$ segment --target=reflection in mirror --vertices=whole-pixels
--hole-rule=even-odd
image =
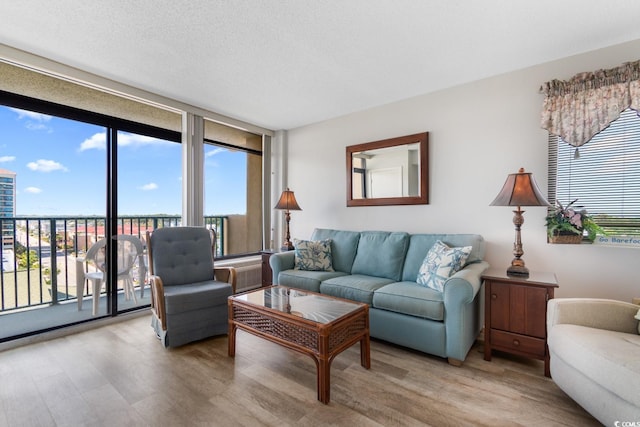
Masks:
[[[428,204],[427,169],[428,133],[411,135],[347,147],[347,206],[422,204]]]
[[[419,143],[411,144],[356,152],[352,153],[353,171],[353,199],[372,198],[401,197],[419,197]]]

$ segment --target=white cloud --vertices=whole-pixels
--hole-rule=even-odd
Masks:
[[[54,130],[49,126],[44,124],[52,119],[52,116],[36,112],[23,110],[15,108],[11,108],[9,109],[18,114],[18,120],[26,119],[25,127],[30,130],[35,131],[45,131],[50,133]]]
[[[61,164],[55,161],[51,160],[40,159],[34,162],[29,162],[27,165],[28,168],[34,171],[45,172],[50,172],[59,170],[67,172],[69,170]]]
[[[135,146],[155,144],[164,144],[169,142],[162,140],[155,138],[137,134],[123,133],[118,133],[118,146]]]
[[[42,189],[35,187],[28,187],[24,190],[26,193],[37,194],[42,192]]]
[[[211,157],[223,152],[227,152],[228,150],[225,148],[218,147],[210,151],[208,151],[205,153],[205,157]]]
[[[92,149],[96,149],[105,150],[106,146],[106,133],[102,132],[103,133],[97,133],[82,142],[78,151],[82,151]]]
[[[205,152],[205,166],[208,167],[212,167],[216,168],[220,166],[218,160],[216,160],[215,156],[219,154],[224,153],[230,151],[226,148],[221,147],[217,147],[213,149]]]
[[[118,146],[123,147],[127,146],[134,147],[157,144],[171,144],[171,142],[142,135],[126,133],[123,132],[118,134]],[[79,150],[82,151],[92,149],[98,149],[102,150],[106,149],[106,133],[97,133],[82,142]]]
[[[15,108],[9,108],[18,114],[18,119],[28,118],[29,119],[41,122],[46,122],[51,120],[52,116],[36,112],[23,110]]]
[[[158,188],[158,185],[154,183],[148,183],[137,188],[144,191],[148,191],[155,190]]]
[[[17,158],[14,156],[0,156],[0,163],[9,162],[13,161]]]
[[[45,131],[49,133],[50,133],[54,132],[52,128],[42,123],[27,122],[25,126],[28,129],[34,131]]]

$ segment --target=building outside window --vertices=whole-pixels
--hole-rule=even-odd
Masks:
[[[16,184],[16,173],[5,169],[0,169],[0,220],[1,224],[0,229],[0,248],[2,252],[2,271],[12,271],[15,258],[14,239],[14,225],[12,221],[3,221],[2,218],[11,218],[15,216]],[[10,156],[5,156],[0,159],[9,160]]]

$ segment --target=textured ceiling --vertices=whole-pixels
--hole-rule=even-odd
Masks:
[[[634,0],[426,0],[161,0],[31,0],[0,2],[0,43],[173,99],[274,130],[289,129],[552,60],[640,38],[640,1]],[[638,53],[630,52],[629,60],[638,59]]]

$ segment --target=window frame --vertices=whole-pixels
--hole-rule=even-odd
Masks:
[[[181,132],[160,128],[156,126],[131,121],[53,102],[30,97],[0,90],[0,105],[13,108],[45,114],[61,118],[103,127],[106,133],[106,149],[108,153],[105,179],[107,187],[105,206],[105,236],[114,236],[118,229],[117,186],[117,132],[128,132],[181,143]],[[106,293],[107,297],[108,315],[113,316],[141,308],[137,307],[122,310],[118,308],[116,295],[117,289],[117,279],[114,274],[107,275]],[[117,254],[115,245],[108,245],[112,253],[109,271],[117,271]]]
[[[602,149],[604,144],[625,144],[629,145],[638,144],[638,148],[632,148],[640,151],[640,117],[636,111],[628,109],[622,112],[621,117],[595,136],[588,142],[581,147],[576,148],[564,142],[560,136],[548,134],[548,200],[551,205],[549,212],[553,211],[559,193],[569,193],[568,200],[560,199],[563,205],[578,198],[577,206],[581,205],[579,195],[572,195],[571,183],[568,190],[560,184],[559,180],[574,171],[572,161],[584,161],[592,171],[590,175],[592,179],[589,183],[590,187],[580,183],[573,188],[584,191],[588,191],[598,188],[596,184],[605,183],[603,178],[599,179],[600,174],[593,172],[604,165],[607,155],[600,153],[592,154],[598,149]],[[634,217],[614,216],[595,207],[586,206],[587,211],[595,222],[609,235],[640,236],[640,203],[638,207],[628,209],[634,213]],[[640,188],[640,172],[637,172],[625,188]],[[630,156],[633,163],[640,171],[640,155]],[[627,137],[623,138],[625,133],[634,131],[638,134],[631,138]],[[635,118],[636,123],[618,122],[619,119],[628,120]],[[622,160],[612,164],[617,167],[626,166]],[[573,157],[568,159],[559,159],[560,152],[565,155]],[[610,202],[605,205],[607,211],[615,202]],[[600,188],[599,193],[606,193],[606,189]],[[588,167],[583,164],[578,167],[584,169]],[[593,155],[593,160],[589,159],[588,155]],[[618,199],[623,206],[625,201]],[[634,203],[626,203],[627,207]],[[622,128],[618,129],[616,122]],[[598,148],[593,144],[600,144]]]
[[[247,155],[257,155],[261,160],[260,164],[263,164],[264,155],[263,151],[248,147],[216,140],[205,137],[203,139],[203,145],[215,146],[224,148],[245,153]],[[264,224],[261,220],[260,228],[261,246],[258,250],[240,253],[226,253],[218,258],[216,259],[226,260],[258,255],[263,251],[264,242],[262,237],[264,232]],[[262,166],[260,173],[263,181],[264,179],[264,169]],[[262,191],[263,183],[261,183],[261,196],[264,200],[264,192]],[[249,215],[248,206],[245,215]],[[207,217],[206,208],[203,216]],[[222,235],[217,238],[221,239]],[[206,176],[202,178],[206,180]],[[262,206],[263,199],[260,204]],[[206,187],[205,189],[205,195],[206,193]]]

